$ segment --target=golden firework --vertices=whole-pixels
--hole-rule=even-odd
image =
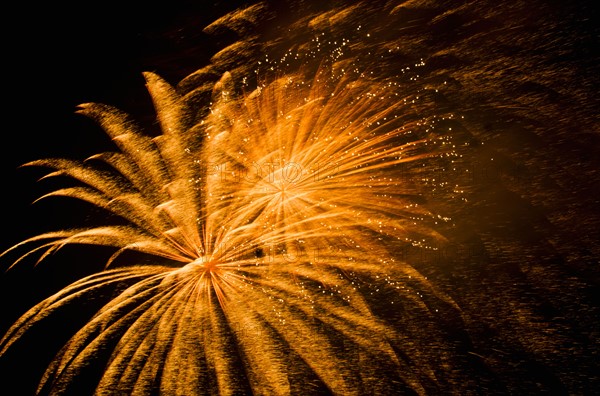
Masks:
[[[92,362],[109,349],[96,389],[100,395],[116,391],[142,395],[158,389],[166,394],[230,394],[249,389],[258,394],[288,394],[299,390],[306,378],[319,382],[335,394],[358,394],[384,377],[378,368],[423,394],[422,380],[436,381],[428,362],[409,351],[410,359],[397,357],[407,338],[374,311],[373,292],[392,304],[399,300],[408,314],[429,316],[429,307],[422,298],[424,292],[453,307],[452,301],[434,289],[420,273],[394,255],[394,247],[444,239],[426,224],[434,216],[420,205],[412,171],[439,153],[446,139],[431,132],[438,118],[416,116],[415,96],[395,80],[380,81],[347,65],[345,73],[339,64],[320,67],[315,74],[300,70],[260,79],[255,89],[239,89],[233,74],[226,72],[213,88],[210,110],[199,122],[187,98],[154,73],[144,73],[162,132],[156,139],[145,135],[123,112],[103,104],[82,104],[79,112],[97,121],[117,145],[119,151],[96,155],[83,162],[61,159],[35,161],[27,165],[54,169],[48,176],[66,175],[80,182],[77,186],[60,189],[45,196],[69,197],[89,202],[126,220],[125,224],[49,232],[24,241],[6,253],[25,245],[35,245],[14,263],[39,252],[41,260],[68,244],[109,246],[116,250],[103,271],[79,280],[34,307],[13,326],[0,342],[2,355],[28,330],[65,306],[102,290],[119,290],[61,349],[41,380],[38,392],[65,392]],[[132,250],[157,257],[156,265],[114,264],[121,253]]]

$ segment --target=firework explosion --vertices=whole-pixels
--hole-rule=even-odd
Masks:
[[[75,182],[41,197],[64,197],[84,201],[113,215],[114,224],[47,232],[28,239],[3,253],[12,270],[32,260],[39,264],[71,245],[103,246],[113,249],[104,269],[79,279],[27,311],[0,340],[0,356],[10,356],[30,334],[76,306],[93,303],[93,316],[87,315],[57,349],[36,390],[42,394],[78,394],[83,389],[101,394],[375,394],[457,392],[484,388],[494,380],[480,366],[485,348],[470,339],[482,331],[471,310],[475,299],[458,286],[451,294],[443,285],[445,267],[462,255],[464,268],[483,256],[493,256],[500,237],[463,220],[467,211],[478,211],[477,202],[485,202],[473,161],[494,161],[474,135],[485,121],[472,113],[481,94],[494,84],[494,71],[461,64],[461,80],[472,97],[461,96],[447,42],[423,55],[422,25],[431,31],[447,15],[461,15],[462,10],[437,10],[412,1],[375,8],[359,2],[347,7],[304,10],[280,31],[259,32],[259,27],[278,19],[278,8],[260,4],[232,11],[204,28],[206,34],[236,33],[239,39],[215,54],[209,64],[172,85],[155,73],[143,73],[161,131],[154,137],[118,108],[89,102],[77,111],[98,123],[115,144],[117,150],[94,155],[83,161],[64,159],[36,160],[25,165],[52,170],[45,177],[67,176]],[[532,351],[541,360],[563,341],[549,336],[552,327],[540,324],[529,304],[505,291],[508,310],[516,310],[506,326],[531,337]],[[466,55],[474,44],[464,39],[453,49]],[[514,115],[536,98],[507,106]],[[480,239],[465,250],[455,249],[476,234]],[[500,92],[491,100],[495,109],[504,109]],[[499,365],[490,356],[484,365]],[[514,179],[505,184],[518,189]]]

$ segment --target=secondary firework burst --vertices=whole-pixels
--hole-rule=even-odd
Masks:
[[[187,98],[153,72],[144,74],[163,134],[153,139],[143,133],[123,112],[102,104],[83,104],[78,111],[98,122],[120,150],[96,155],[81,163],[64,159],[39,160],[27,165],[54,169],[48,176],[65,175],[77,180],[78,186],[60,189],[43,197],[63,196],[85,201],[125,219],[127,224],[50,232],[26,240],[4,254],[34,245],[13,264],[39,254],[38,262],[69,244],[110,246],[116,250],[103,271],[83,278],[30,309],[0,341],[2,355],[42,319],[87,296],[106,290],[120,290],[60,350],[42,378],[38,392],[65,392],[96,358],[104,367],[97,381],[97,392],[119,391],[143,395],[156,388],[168,394],[234,393],[247,388],[258,394],[287,394],[302,387],[305,380],[318,382],[336,394],[356,394],[389,376],[422,393],[424,381],[436,381],[430,364],[407,350],[408,358],[399,358],[405,340],[403,333],[375,313],[374,290],[386,301],[399,301],[409,314],[428,316],[430,307],[422,299],[423,292],[451,307],[455,305],[409,265],[395,257],[391,247],[444,239],[427,225],[434,216],[420,205],[412,171],[439,153],[446,139],[431,133],[438,118],[415,116],[415,97],[394,80],[379,81],[358,70],[332,72],[340,68],[324,65],[310,78],[301,70],[259,79],[255,89],[239,88],[234,75],[226,72],[213,88],[210,110],[199,122]],[[132,250],[159,258],[156,265],[119,262],[121,253]]]

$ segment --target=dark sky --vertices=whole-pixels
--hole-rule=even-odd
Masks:
[[[0,197],[5,212],[0,242],[0,250],[4,250],[28,237],[65,227],[85,226],[90,214],[90,207],[76,202],[51,199],[32,204],[40,196],[64,185],[65,180],[37,182],[38,178],[45,174],[43,169],[19,168],[24,163],[42,158],[60,157],[82,159],[111,148],[110,140],[94,122],[75,113],[76,105],[87,102],[101,102],[121,108],[142,122],[154,123],[151,101],[144,86],[143,71],[154,71],[173,84],[205,64],[220,43],[208,39],[201,29],[240,2],[226,1],[174,1],[160,7],[146,5],[143,1],[121,2],[110,0],[101,2],[68,4],[60,2],[48,2],[35,5],[20,3],[5,10],[2,40],[2,63],[4,80],[2,84],[4,124],[3,129],[4,141],[0,158],[0,173],[3,185]],[[14,301],[0,308],[1,331],[27,307],[65,282],[64,273],[72,281],[82,274],[79,270],[93,262],[67,269],[49,265],[31,273],[26,265],[3,276],[0,281],[1,296]],[[79,258],[75,256],[65,261],[74,262]],[[105,257],[100,251],[97,261]]]
[[[2,84],[4,122],[3,127],[4,141],[0,158],[0,173],[2,180],[0,199],[5,210],[0,241],[0,251],[4,250],[28,237],[47,231],[74,226],[85,226],[91,213],[97,221],[99,214],[84,204],[51,199],[31,205],[35,199],[68,181],[36,182],[45,170],[18,167],[26,162],[42,158],[61,157],[82,159],[111,148],[110,140],[96,124],[75,112],[78,103],[97,102],[115,105],[143,122],[153,123],[152,104],[145,88],[142,71],[154,71],[174,84],[206,63],[219,44],[202,33],[202,29],[220,15],[240,3],[233,1],[173,1],[159,7],[147,5],[140,1],[126,2],[109,0],[91,3],[44,2],[33,5],[25,1],[3,10],[2,63],[4,80]],[[31,263],[5,273],[0,279],[0,334],[23,313],[40,300],[83,275],[107,258],[107,250],[92,250],[90,259],[83,263],[76,250],[31,271]],[[20,376],[43,368],[44,357],[38,361],[22,356],[11,362],[12,373]],[[24,383],[33,384],[38,379],[25,377]],[[33,339],[44,340],[53,335],[45,334]],[[4,271],[9,263],[5,259],[0,270]],[[58,328],[68,326],[69,317]]]
[[[0,156],[1,194],[4,215],[0,246],[0,252],[29,236],[71,225],[84,225],[89,216],[88,207],[70,202],[50,200],[31,205],[35,198],[63,184],[35,181],[44,173],[34,169],[18,169],[19,165],[39,158],[60,157],[82,159],[111,147],[109,139],[93,122],[75,113],[77,104],[88,102],[100,102],[113,105],[131,113],[134,118],[149,124],[153,123],[152,106],[144,86],[142,71],[155,71],[173,84],[207,63],[221,44],[203,33],[202,28],[243,1],[172,1],[159,6],[149,6],[140,1],[130,2],[110,0],[101,2],[68,4],[49,2],[34,6],[25,2],[3,11],[2,57],[3,77],[2,89],[4,122],[2,152]],[[50,261],[33,274],[26,266],[0,278],[0,301],[11,302],[0,308],[0,333],[24,310],[43,296],[56,289],[56,280],[64,284],[64,269]],[[85,266],[72,256],[70,277],[74,280],[80,275],[74,263]],[[589,58],[573,59],[573,63],[589,63]],[[98,250],[96,260],[100,262],[106,251]],[[580,29],[589,38],[589,25]],[[581,209],[598,212],[599,207]],[[581,49],[587,53],[591,50],[586,47]],[[588,131],[596,136],[598,131]]]
[[[31,212],[29,204],[37,195],[35,180],[37,173],[15,168],[26,162],[41,158],[61,156],[83,158],[100,151],[109,144],[103,132],[90,121],[74,113],[78,103],[99,102],[113,105],[142,118],[151,116],[151,103],[144,86],[142,71],[155,71],[173,84],[206,63],[218,43],[207,39],[201,29],[225,10],[233,8],[234,2],[177,1],[161,7],[150,7],[138,2],[128,2],[106,1],[84,6],[51,2],[34,6],[24,3],[11,9],[4,17],[15,22],[4,26],[2,60],[4,80],[3,84],[4,142],[0,165],[3,179],[2,202],[13,216],[28,216]],[[8,219],[0,245],[4,248],[28,234],[34,217],[27,220]]]

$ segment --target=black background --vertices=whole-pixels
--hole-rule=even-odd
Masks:
[[[155,120],[151,101],[146,90],[142,72],[154,71],[173,84],[208,62],[210,57],[221,44],[203,33],[202,29],[220,15],[244,3],[232,1],[174,1],[156,5],[142,1],[122,2],[109,0],[101,2],[42,2],[35,4],[24,2],[3,9],[2,40],[2,113],[5,118],[2,127],[3,142],[0,157],[0,199],[3,210],[0,245],[2,251],[27,238],[43,232],[87,224],[103,218],[103,213],[78,202],[49,199],[34,203],[37,198],[68,182],[64,179],[37,181],[46,171],[41,169],[19,167],[23,164],[37,159],[59,157],[83,159],[113,147],[109,139],[93,121],[75,113],[78,104],[89,102],[109,103],[128,112],[143,125],[152,130]],[[107,249],[90,249],[84,263],[76,249],[66,249],[59,260],[50,259],[33,270],[34,260],[7,271],[0,278],[0,332],[4,333],[17,318],[39,301],[84,275],[99,269],[110,253]],[[13,358],[0,376],[0,394],[25,394],[34,389],[40,371],[48,362],[43,350],[52,349],[54,334],[32,334],[30,347]],[[57,333],[77,327],[70,319],[86,313],[86,307],[81,307],[59,318],[55,328]],[[5,272],[14,256],[3,260],[1,271]],[[18,384],[18,389],[11,389],[13,382]]]
[[[26,3],[3,10],[2,58],[3,80],[1,87],[3,117],[0,156],[2,220],[0,250],[4,250],[27,237],[73,225],[84,225],[95,213],[89,207],[69,201],[66,212],[64,201],[50,199],[31,205],[36,198],[62,184],[49,181],[35,182],[43,173],[38,170],[17,168],[22,164],[39,158],[62,157],[82,159],[112,147],[109,139],[93,122],[74,113],[78,103],[99,102],[113,105],[126,111],[151,129],[154,124],[151,103],[144,86],[142,71],[154,71],[173,84],[205,64],[222,44],[201,31],[208,23],[245,2],[176,1],[157,6],[142,2],[118,2],[112,1],[70,4],[49,2],[35,5]],[[80,262],[76,251],[66,251],[59,264],[51,259],[32,272],[30,263],[10,271],[0,278],[0,334],[25,311],[39,300],[100,265],[109,252],[99,249],[91,249],[96,255],[86,255],[86,263]],[[573,64],[589,62],[588,53],[590,49],[586,45],[581,52],[581,58],[572,60]],[[584,156],[595,157],[597,144],[591,144]],[[589,25],[573,28],[580,29],[589,38]],[[597,257],[585,265],[598,266]],[[589,207],[584,209],[596,213],[599,207]],[[589,272],[596,274],[598,269],[590,267]],[[21,370],[27,370],[27,363],[22,363]],[[5,259],[0,269],[7,266]]]

